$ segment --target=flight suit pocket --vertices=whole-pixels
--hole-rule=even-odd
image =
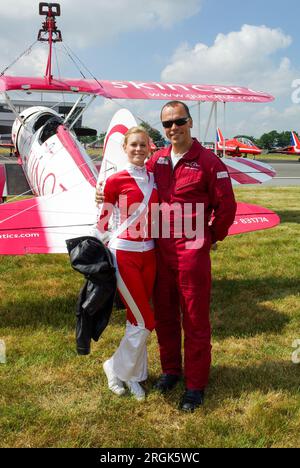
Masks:
[[[201,190],[204,186],[204,175],[202,171],[196,171],[191,169],[189,170],[185,170],[184,174],[183,175],[182,173],[176,182],[175,187],[175,191],[179,193],[183,193],[196,190]]]

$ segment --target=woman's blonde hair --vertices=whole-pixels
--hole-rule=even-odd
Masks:
[[[141,126],[136,126],[132,127],[125,133],[124,138],[124,145],[127,145],[129,136],[130,136],[133,134],[144,133],[147,138],[149,144],[150,146],[150,137],[146,129]]]

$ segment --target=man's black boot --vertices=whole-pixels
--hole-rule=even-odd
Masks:
[[[170,374],[162,374],[156,382],[153,387],[156,390],[160,391],[161,393],[165,393],[173,389],[180,379],[181,377],[180,375]]]
[[[203,405],[204,401],[204,390],[192,390],[186,389],[184,394],[183,395],[180,405],[180,409],[187,412],[194,412],[195,409],[200,406]]]

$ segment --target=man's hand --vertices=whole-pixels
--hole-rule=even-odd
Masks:
[[[104,202],[105,199],[104,195],[103,184],[104,186],[103,182],[101,182],[96,186],[95,201],[97,205],[98,205]]]

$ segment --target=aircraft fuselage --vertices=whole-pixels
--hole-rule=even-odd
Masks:
[[[23,125],[18,118],[14,121],[12,132],[12,139],[30,187],[35,195],[40,196],[54,194],[72,189],[84,190],[84,186],[95,189],[97,178],[97,172],[91,160],[72,132],[64,125],[61,117],[54,110],[44,107],[33,107],[25,110],[20,116],[23,121]]]

